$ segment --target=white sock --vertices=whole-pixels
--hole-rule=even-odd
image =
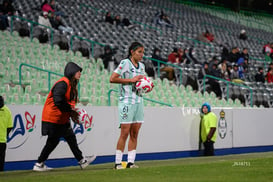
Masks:
[[[136,155],[136,150],[131,150],[133,151],[128,151],[128,160],[127,158],[128,162],[129,163],[134,163]]]
[[[123,152],[120,150],[116,150],[115,163],[116,164],[121,164],[123,155]]]

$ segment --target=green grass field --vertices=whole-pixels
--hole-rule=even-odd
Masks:
[[[141,167],[136,169],[113,170],[113,163],[93,165],[88,166],[86,169],[82,170],[77,166],[62,168],[57,168],[51,171],[45,172],[35,172],[30,170],[18,171],[7,171],[0,174],[0,182],[12,182],[16,181],[39,182],[61,182],[76,181],[80,182],[89,181],[105,181],[109,182],[114,181],[128,182],[126,181],[145,182],[162,181],[166,182],[185,181],[190,181],[197,182],[204,181],[231,182],[240,181],[273,182],[273,152],[266,152],[264,153],[256,153],[232,155],[207,157],[184,158],[171,160],[149,161],[140,161],[135,163]]]

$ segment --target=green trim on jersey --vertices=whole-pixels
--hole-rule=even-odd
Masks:
[[[143,63],[139,62],[138,63],[138,67],[135,67],[134,65],[128,57],[127,59],[121,60],[120,64],[118,66],[115,70],[114,72],[120,75],[121,78],[126,79],[130,79],[138,75],[145,75],[145,67]],[[119,98],[119,102],[131,104],[139,103],[143,100],[142,96],[137,94],[135,88],[135,84],[131,83],[129,84],[120,84],[119,87],[119,93],[120,97]]]

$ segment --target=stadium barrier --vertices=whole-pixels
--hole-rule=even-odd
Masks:
[[[136,162],[142,160],[151,160],[168,159],[186,157],[194,157],[202,155],[202,148],[199,148],[199,138],[200,108],[184,107],[144,107],[144,116],[145,120],[140,131],[137,151]],[[215,144],[215,151],[216,155],[223,155],[241,153],[273,151],[272,129],[273,127],[272,116],[273,108],[264,109],[254,108],[225,108],[227,107],[216,108],[212,106],[212,110],[217,116],[218,120],[216,133],[217,137]],[[12,170],[32,169],[46,141],[47,136],[41,136],[41,116],[43,105],[8,105],[13,115],[14,128],[8,136],[5,170]],[[110,162],[114,162],[116,144],[119,134],[118,107],[114,106],[110,107],[106,106],[80,106],[87,111],[88,115],[84,124],[80,125],[72,123],[72,128],[76,135],[79,146],[85,156],[95,154],[98,156],[93,164]],[[54,168],[72,165],[76,166],[77,162],[75,159],[66,142],[62,139],[57,147],[46,162],[47,165]],[[125,148],[124,160],[126,160],[126,155],[129,149]]]

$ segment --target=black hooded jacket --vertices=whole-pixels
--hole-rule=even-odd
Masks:
[[[56,83],[54,87],[52,89],[54,104],[63,112],[70,112],[72,108],[71,107],[66,101],[65,99],[65,95],[67,88],[67,84],[63,81]],[[73,76],[74,76],[76,72],[81,71],[82,71],[82,68],[76,64],[72,62],[68,62],[64,70],[64,76],[71,80]]]

